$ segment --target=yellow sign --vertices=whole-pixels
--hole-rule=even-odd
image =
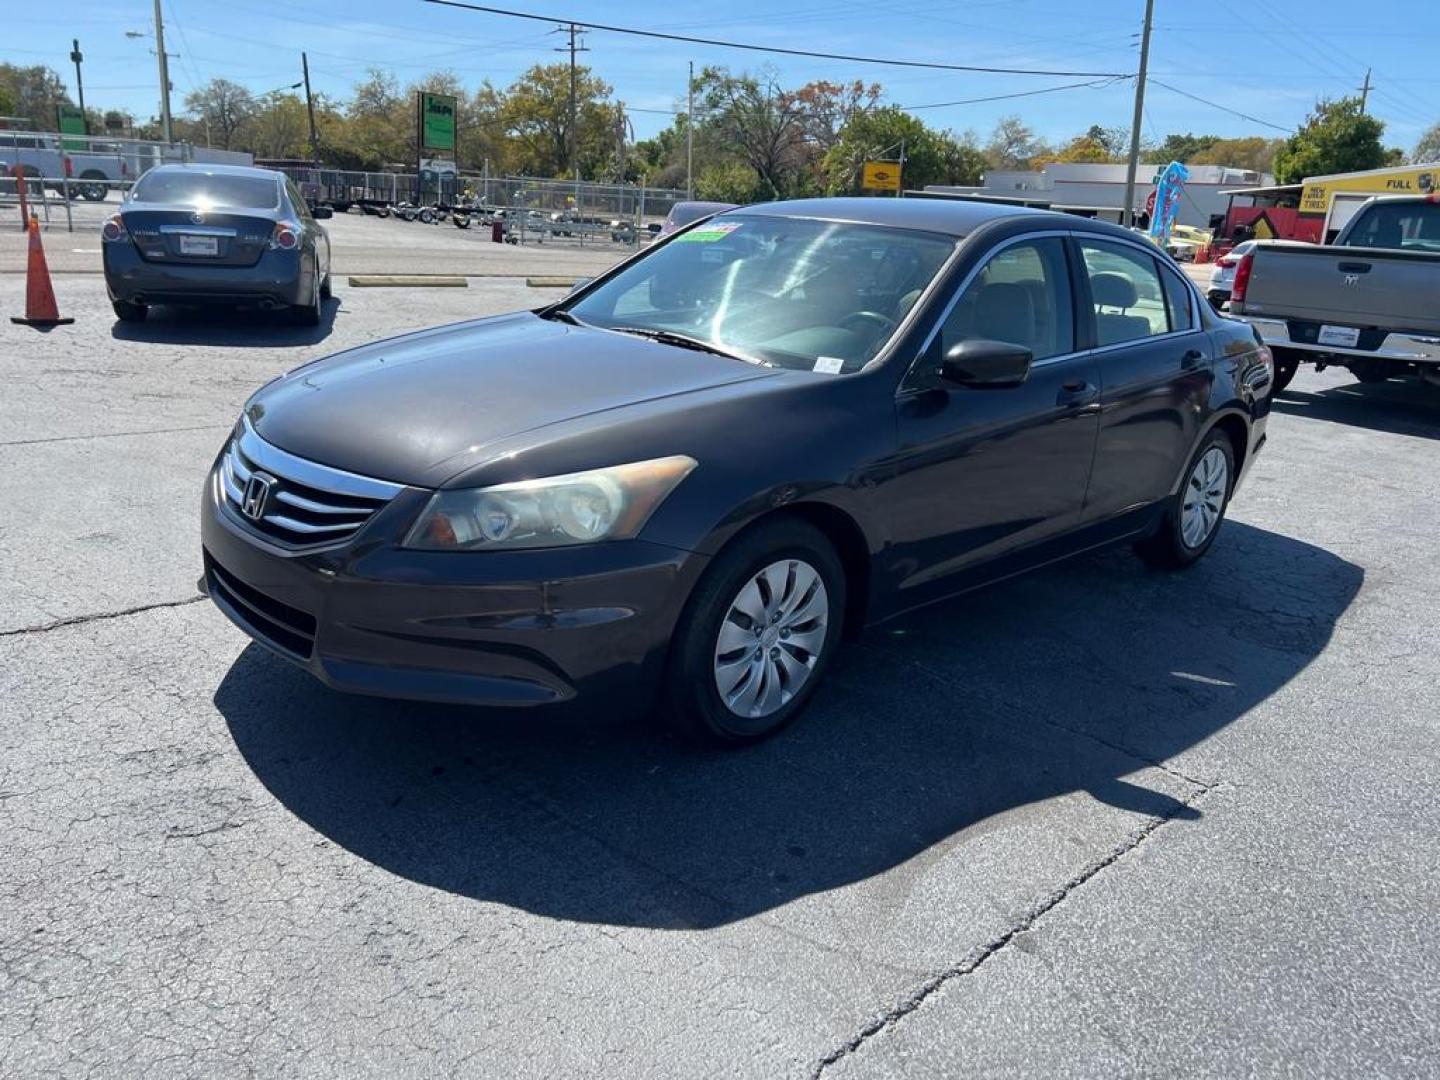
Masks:
[[[1440,165],[1431,164],[1409,168],[1380,170],[1343,176],[1307,180],[1302,191],[1299,209],[1301,213],[1322,215],[1328,212],[1333,195],[1337,192],[1360,192],[1372,195],[1430,194],[1440,190]]]
[[[864,162],[861,187],[868,190],[899,191],[901,183],[901,166],[898,162],[876,161]]]

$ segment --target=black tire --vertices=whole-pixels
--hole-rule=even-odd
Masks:
[[[1298,370],[1300,360],[1298,354],[1293,351],[1284,349],[1272,349],[1275,368],[1272,396],[1282,392],[1288,387]]]
[[[798,518],[778,517],[755,526],[734,539],[711,563],[690,597],[672,639],[661,706],[666,723],[685,738],[704,745],[734,747],[755,743],[783,729],[801,713],[822,681],[837,650],[843,629],[847,585],[843,567],[833,546],[817,528]],[[823,642],[815,655],[786,646],[791,659],[813,658],[808,674],[789,699],[763,717],[742,717],[727,706],[716,683],[715,655],[721,628],[739,594],[763,568],[786,558],[809,564],[825,587],[826,609]]]
[[[117,318],[122,322],[135,323],[145,322],[148,314],[148,306],[117,300],[112,302],[112,307]]]
[[[1358,381],[1365,384],[1376,384],[1388,381],[1392,376],[1393,372],[1389,364],[1382,360],[1362,359],[1349,363],[1349,369],[1354,378]]]
[[[1168,498],[1163,517],[1155,533],[1135,544],[1135,552],[1149,565],[1168,570],[1182,569],[1194,564],[1209,550],[1220,531],[1235,482],[1235,462],[1233,446],[1227,434],[1218,428],[1211,431],[1201,443],[1187,465],[1184,480],[1176,493]],[[1203,538],[1196,544],[1187,543],[1183,532],[1183,515],[1187,500],[1196,489],[1197,468],[1206,455],[1218,448],[1223,455],[1225,464],[1225,483],[1216,518]]]
[[[317,327],[321,324],[323,317],[323,284],[315,286],[315,294],[310,305],[295,305],[290,310],[291,319],[297,325],[305,327]]]
[[[322,301],[326,301],[331,299],[333,295],[332,281],[331,274],[327,272],[320,286],[319,294]]]
[[[432,224],[435,220],[435,212],[429,208],[424,208],[419,211],[417,216],[419,221],[424,224]]]

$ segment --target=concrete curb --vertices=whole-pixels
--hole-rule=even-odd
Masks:
[[[572,288],[578,279],[574,277],[552,276],[530,276],[525,279],[527,287],[536,288]]]
[[[389,275],[350,275],[347,280],[349,286],[358,288],[373,287],[468,287],[468,281],[464,276],[417,274],[393,274]]]

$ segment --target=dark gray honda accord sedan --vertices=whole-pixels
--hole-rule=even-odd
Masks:
[[[730,745],[765,737],[795,717],[822,681],[843,633],[1073,553],[1124,541],[1152,564],[1178,569],[1197,561],[1214,542],[1232,492],[1264,441],[1273,361],[1248,326],[1217,316],[1166,255],[1120,228],[1043,211],[926,200],[832,199],[734,209],[680,231],[552,306],[373,342],[299,368],[255,393],[215,462],[202,504],[205,581],[213,601],[254,639],[341,691],[497,706],[536,706],[578,699],[653,707],[687,734]]]
[[[102,253],[106,283],[116,316],[126,322],[144,321],[151,304],[230,305],[289,309],[303,326],[320,324],[323,301],[330,296],[330,248],[328,236],[315,218],[331,216],[328,207],[311,211],[293,182],[277,171],[235,166],[180,164],[159,166],[144,174],[102,229]]]

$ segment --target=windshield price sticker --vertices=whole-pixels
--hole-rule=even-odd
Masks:
[[[676,243],[692,242],[697,243],[710,243],[723,239],[732,232],[740,228],[740,223],[718,223],[708,224],[683,234],[676,238]]]
[[[830,374],[836,374],[841,372],[845,362],[842,358],[818,356],[812,369],[816,372]]]

